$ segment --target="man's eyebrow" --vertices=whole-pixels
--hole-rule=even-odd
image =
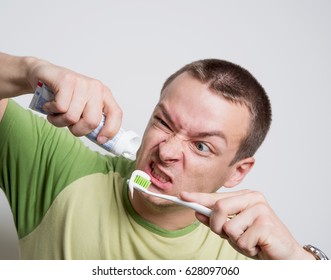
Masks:
[[[203,138],[212,137],[214,136],[222,138],[225,142],[227,146],[227,138],[225,134],[221,131],[207,131],[205,132],[198,132],[198,133],[191,135],[195,138]]]
[[[203,138],[212,137],[214,136],[222,138],[225,141],[226,145],[228,144],[226,135],[221,131],[208,131],[204,132],[200,132],[194,133],[191,135],[193,138]],[[175,122],[174,122],[169,114],[166,109],[165,106],[161,103],[159,106],[162,112],[162,113],[166,120],[170,125],[171,126],[176,126]]]

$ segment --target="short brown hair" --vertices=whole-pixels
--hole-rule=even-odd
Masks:
[[[238,65],[227,61],[216,59],[204,59],[187,64],[169,77],[165,82],[160,93],[178,76],[184,72],[188,73],[202,82],[209,84],[209,88],[217,93],[221,94],[226,100],[244,105],[249,109],[251,116],[250,126],[247,133],[243,138],[237,152],[230,164],[230,166],[242,159],[253,156],[264,140],[270,127],[272,113],[269,99],[264,89],[256,79],[245,69]]]

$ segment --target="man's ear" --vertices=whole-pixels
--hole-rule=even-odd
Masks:
[[[255,160],[253,157],[249,157],[241,160],[233,165],[231,169],[229,178],[228,179],[224,184],[223,186],[229,188],[231,188],[239,184],[244,178],[252,168],[254,166]]]

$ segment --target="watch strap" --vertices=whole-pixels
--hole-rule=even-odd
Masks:
[[[311,245],[307,244],[309,245],[304,245],[303,248],[314,256],[316,260],[329,260],[325,253],[324,253],[319,249],[316,247],[312,245]]]

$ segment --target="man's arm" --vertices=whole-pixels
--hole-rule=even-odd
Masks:
[[[104,85],[99,81],[74,72],[68,69],[54,65],[46,61],[31,57],[21,57],[0,53],[0,122],[5,111],[7,104],[6,98],[15,97],[27,92],[33,92],[37,86],[38,80],[45,82],[53,91],[55,95],[54,101],[46,103],[44,109],[49,113],[48,117],[48,121],[54,125],[60,127],[67,126],[74,135],[78,136],[82,136],[87,134],[93,130],[99,125],[102,115],[106,117],[105,124],[98,136],[98,141],[102,144],[115,135],[121,126],[122,112],[113,97],[109,88]]]
[[[14,97],[19,95],[25,92],[32,92],[32,88],[30,84],[26,81],[26,71],[29,59],[31,58],[25,57],[17,57],[8,55],[0,52],[0,66],[1,64],[0,73],[0,122],[2,118],[7,105],[7,101],[6,98]]]

